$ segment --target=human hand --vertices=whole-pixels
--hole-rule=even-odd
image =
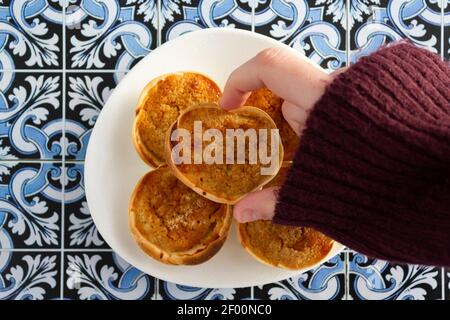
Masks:
[[[270,48],[264,50],[232,72],[226,84],[220,104],[223,108],[229,110],[242,106],[249,96],[251,91],[264,87],[269,89],[284,100],[282,107],[282,114],[294,131],[300,136],[306,122],[307,117],[310,111],[323,94],[327,85],[332,81],[333,76],[328,74],[304,60],[294,53],[287,49]],[[259,220],[271,220],[274,214],[278,188],[269,188],[251,193],[238,202],[234,208],[234,218],[241,223]]]

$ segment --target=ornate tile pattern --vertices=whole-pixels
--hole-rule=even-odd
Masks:
[[[352,251],[346,251],[313,270],[283,281],[255,287],[222,289],[186,287],[156,279],[139,271],[116,255],[108,246],[98,232],[91,218],[84,191],[84,161],[90,135],[97,118],[110,94],[129,69],[160,44],[197,29],[216,27],[239,28],[267,35],[298,50],[330,71],[338,69],[394,40],[407,39],[445,57],[450,58],[450,0],[106,0],[0,0],[0,299],[335,299],[450,299],[450,271],[441,268],[395,264],[372,259]]]
[[[427,48],[432,52],[439,53],[441,45],[442,5],[441,0],[399,0],[395,1],[383,0],[369,0],[367,1],[351,1],[352,5],[350,11],[352,17],[349,24],[350,28],[350,61],[354,62],[360,57],[371,53],[381,46],[393,41],[403,39],[407,39],[420,46]]]
[[[268,284],[263,286],[255,287],[255,291],[254,298],[258,299],[273,300],[340,300],[345,299],[345,275],[346,253],[342,253],[334,257],[327,262],[310,271],[280,282]]]
[[[64,287],[64,299],[70,299],[93,300],[136,300],[151,299],[154,294],[154,278],[147,275],[130,265],[113,252],[101,252],[89,253],[77,252],[75,253],[67,253],[64,263],[65,280]]]
[[[369,258],[356,252],[349,252],[349,299],[362,300],[430,300],[442,299],[442,268],[416,265],[405,265],[393,264],[383,261]]]
[[[66,62],[66,68],[79,69],[110,69],[118,71],[128,70],[138,61],[157,46],[157,27],[156,0],[147,0],[143,1],[135,0],[79,0],[77,1],[69,1],[66,12],[66,51],[68,55]]]
[[[171,40],[185,33],[205,28],[222,27],[237,28],[250,30],[252,26],[252,12],[251,5],[256,1],[250,0],[161,0],[161,9],[160,22],[162,42]]]
[[[308,1],[304,0],[289,2],[278,0],[268,1],[258,0],[254,1],[255,11],[255,31],[281,41],[303,53],[326,69],[330,71],[336,70],[346,65],[347,61],[346,47],[347,9],[347,4],[345,0],[330,1],[318,0]]]
[[[178,300],[178,299],[185,300],[235,300],[250,299],[251,295],[251,288],[232,288],[226,289],[204,288],[200,288],[185,286],[180,285],[160,280],[158,280],[158,284],[159,288],[157,297],[155,298],[159,299]]]

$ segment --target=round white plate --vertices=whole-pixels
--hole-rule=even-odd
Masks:
[[[252,286],[277,281],[299,274],[306,270],[290,271],[266,266],[252,258],[239,244],[235,226],[233,226],[226,242],[218,254],[205,263],[195,266],[171,266],[163,264],[151,258],[141,251],[133,239],[128,226],[128,203],[135,185],[142,176],[151,169],[139,158],[132,144],[131,133],[136,104],[141,91],[148,82],[159,75],[182,70],[197,71],[208,75],[222,87],[230,73],[238,66],[252,57],[264,48],[271,47],[288,47],[270,38],[246,31],[230,29],[207,29],[186,34],[159,47],[137,64],[117,86],[105,105],[95,125],[89,143],[85,164],[85,180],[86,196],[93,219],[100,233],[112,249],[124,259],[142,271],[161,279],[184,285],[200,287],[228,288]],[[342,250],[341,244],[336,244],[324,262]]]

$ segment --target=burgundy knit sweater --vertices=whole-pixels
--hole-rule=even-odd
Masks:
[[[437,56],[425,50],[405,42],[386,47],[368,57],[363,58],[335,79],[315,106],[308,119],[294,163],[280,192],[274,222],[282,224],[312,227],[353,249],[373,257],[400,262],[450,266],[450,67]]]

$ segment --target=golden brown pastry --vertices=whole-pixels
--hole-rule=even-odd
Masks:
[[[267,88],[262,88],[252,92],[245,105],[257,107],[270,115],[279,129],[281,139],[284,149],[284,161],[292,161],[296,151],[300,142],[299,138],[284,118],[282,112],[282,108],[283,100]]]
[[[193,190],[202,195],[216,202],[233,204],[248,193],[260,188],[275,176],[282,164],[283,152],[283,147],[281,143],[278,144],[278,156],[273,163],[274,170],[271,175],[261,175],[261,168],[270,165],[262,165],[258,158],[256,164],[249,164],[248,151],[249,144],[246,142],[245,164],[237,164],[236,147],[235,151],[234,164],[226,164],[226,129],[241,129],[246,130],[250,128],[257,129],[268,129],[268,152],[272,155],[270,135],[270,129],[276,129],[276,125],[268,115],[260,109],[252,107],[243,107],[230,111],[226,111],[215,105],[208,104],[190,108],[181,115],[168,132],[166,139],[166,152],[168,164],[176,176]],[[173,158],[172,149],[179,143],[171,140],[171,133],[176,129],[185,129],[193,134],[194,121],[202,120],[202,133],[211,128],[220,130],[224,138],[222,146],[224,151],[223,164],[184,164],[176,164]],[[203,142],[202,150],[206,149],[211,142]],[[192,160],[195,155],[192,151]],[[195,149],[191,145],[191,150]]]
[[[216,254],[222,246],[227,236],[231,221],[231,208],[227,205],[219,204],[202,197],[188,188],[171,173],[167,166],[163,166],[146,174],[137,184],[131,198],[129,208],[129,223],[133,236],[143,251],[155,259],[167,264],[184,265],[192,265],[201,263],[206,261]]]
[[[163,75],[151,81],[144,89],[139,99],[136,111],[136,116],[133,127],[132,135],[133,143],[140,157],[148,164],[155,167],[165,163],[164,154],[164,143],[166,132],[182,111],[191,106],[201,103],[217,103],[221,92],[216,83],[207,77],[198,73],[190,72],[178,72],[170,74]]]
[[[301,227],[286,226],[274,224],[270,221],[261,221],[238,224],[238,232],[241,244],[251,255],[259,261],[266,264],[277,267],[294,270],[306,268],[315,264],[324,258],[331,251],[334,241],[321,233],[311,228]],[[289,168],[288,166],[283,166],[280,170],[279,174],[269,183],[265,187],[277,186],[281,185]]]

